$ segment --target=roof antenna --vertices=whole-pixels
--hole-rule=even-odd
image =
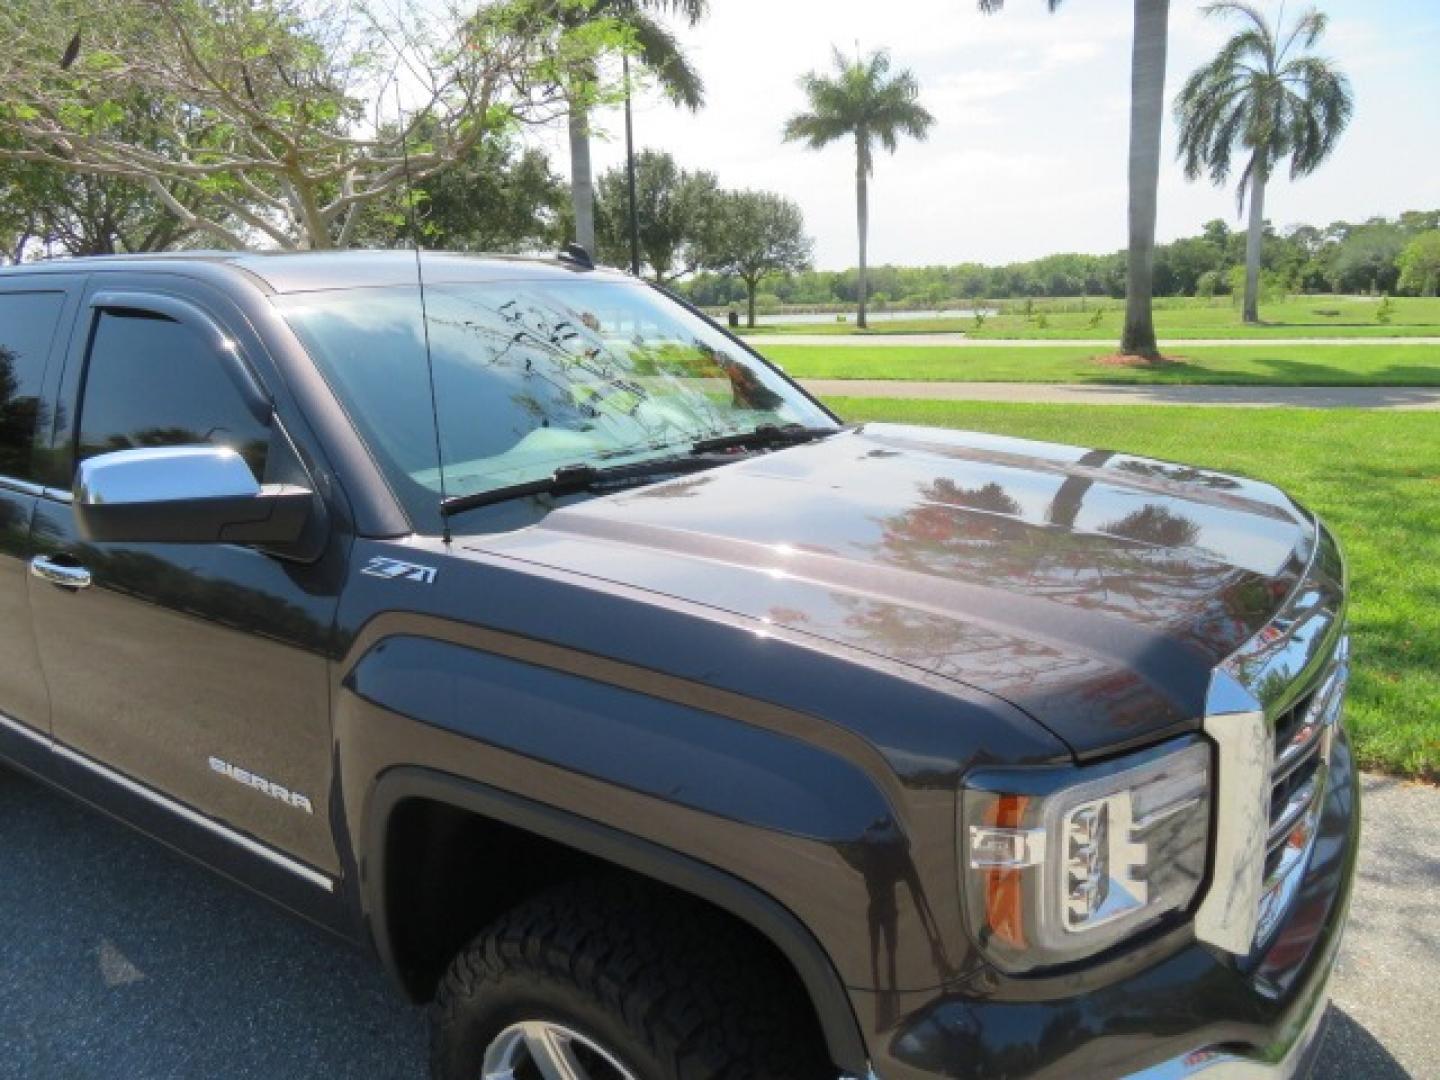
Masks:
[[[414,255],[424,343],[440,493],[442,540],[448,547],[453,541],[448,517],[443,511],[448,498],[441,434],[438,417],[438,401],[436,391],[433,359],[428,322],[428,312],[421,254],[404,114],[400,99],[398,79],[394,86],[397,111],[408,214],[408,226]]]

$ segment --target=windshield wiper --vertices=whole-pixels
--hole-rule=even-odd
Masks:
[[[689,474],[732,462],[735,458],[714,456],[733,449],[755,449],[794,445],[837,433],[841,428],[804,427],[798,424],[777,425],[763,424],[754,430],[698,440],[691,445],[689,456],[658,458],[625,465],[598,467],[582,463],[562,466],[547,476],[444,500],[439,508],[443,517],[447,517],[514,499],[539,495],[564,495],[622,487],[663,476]]]
[[[582,464],[564,465],[545,477],[446,499],[440,505],[441,515],[447,517],[513,499],[538,495],[563,495],[621,487],[662,476],[687,474],[725,464],[726,460],[702,455],[697,456],[660,458],[629,464],[605,467]]]
[[[837,433],[842,428],[820,427],[807,427],[799,424],[791,423],[782,426],[763,424],[750,431],[702,439],[692,444],[692,453],[700,455],[735,449],[757,449],[795,445]]]

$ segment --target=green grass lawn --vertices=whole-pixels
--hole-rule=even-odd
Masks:
[[[871,419],[960,427],[1132,452],[1240,473],[1279,484],[1324,518],[1339,536],[1350,558],[1355,668],[1347,717],[1363,766],[1432,781],[1440,780],[1440,419],[1421,413],[1279,409],[1257,412],[1216,408],[997,404],[836,397],[828,403],[849,420]]]
[[[1262,325],[1248,326],[1241,321],[1239,309],[1228,299],[1163,298],[1156,301],[1155,316],[1157,332],[1162,338],[1203,339],[1284,337],[1383,337],[1440,336],[1440,299],[1400,297],[1391,299],[1392,315],[1389,324],[1376,321],[1381,299],[1365,297],[1303,296],[1261,306]],[[1123,301],[1073,299],[1036,300],[1030,318],[1023,314],[1023,301],[999,301],[1005,310],[977,327],[972,318],[895,319],[872,323],[871,333],[963,332],[974,338],[1053,338],[1118,339],[1123,319]],[[843,323],[818,314],[814,323],[755,328],[747,334],[857,334],[852,315]],[[1097,308],[1101,311],[1098,323],[1092,326]]]
[[[1184,348],[1179,362],[1153,367],[1120,367],[1097,364],[1098,348],[1063,346],[1011,346],[915,347],[880,345],[810,346],[766,346],[761,351],[797,378],[880,379],[975,382],[1114,383],[1318,385],[1440,385],[1440,345],[1369,345],[1361,343],[1323,346],[1219,346]]]

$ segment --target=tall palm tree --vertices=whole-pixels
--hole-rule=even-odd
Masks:
[[[1165,86],[1168,43],[1169,0],[1135,0],[1132,51],[1128,183],[1129,192],[1128,215],[1127,302],[1121,352],[1150,359],[1160,358],[1152,312],[1155,238],[1162,125],[1165,108]],[[1001,11],[1006,0],[977,0],[982,13]],[[1063,0],[1046,0],[1050,11],[1054,12]]]
[[[662,91],[676,103],[694,111],[700,108],[704,99],[704,81],[689,59],[676,36],[655,16],[674,15],[693,27],[708,13],[709,0],[595,0],[591,4],[572,7],[561,18],[571,27],[604,20],[619,24],[630,33],[635,61],[656,80]],[[576,241],[590,252],[595,252],[594,183],[590,151],[590,110],[582,101],[572,99],[567,113],[571,163],[571,194],[575,220]],[[593,69],[574,73],[579,82],[592,82],[595,76]]]
[[[1277,167],[1288,156],[1292,180],[1313,173],[1331,154],[1354,112],[1349,80],[1329,61],[1310,52],[1327,28],[1328,17],[1313,7],[1300,16],[1287,33],[1283,25],[1270,26],[1261,12],[1242,0],[1222,0],[1203,9],[1208,16],[1238,16],[1245,22],[1212,60],[1192,73],[1177,97],[1175,110],[1181,133],[1179,151],[1189,180],[1208,172],[1215,185],[1224,185],[1231,171],[1232,156],[1237,150],[1247,158],[1238,182],[1238,208],[1243,214],[1248,194],[1249,210],[1243,319],[1250,323],[1259,322],[1258,299],[1266,185]]]
[[[784,140],[803,142],[815,150],[841,139],[853,138],[856,152],[857,218],[859,242],[858,327],[867,327],[868,180],[873,171],[875,142],[894,154],[902,134],[924,141],[935,118],[918,102],[919,86],[914,74],[907,70],[890,75],[891,61],[887,51],[879,50],[852,60],[835,48],[833,78],[810,72],[799,81],[809,100],[810,111],[794,115],[784,124]]]

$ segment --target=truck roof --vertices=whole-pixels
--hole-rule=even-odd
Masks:
[[[0,269],[0,278],[29,273],[66,273],[152,268],[158,263],[168,264],[167,269],[189,266],[227,267],[246,274],[273,294],[362,287],[411,285],[416,281],[416,253],[412,250],[346,250],[307,252],[180,251],[148,254],[99,256],[48,260]],[[421,252],[425,284],[545,278],[579,273],[596,274],[619,281],[628,276],[621,272],[602,268],[592,269],[569,258],[440,252]]]

